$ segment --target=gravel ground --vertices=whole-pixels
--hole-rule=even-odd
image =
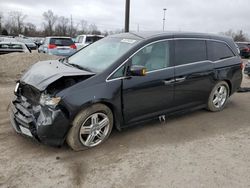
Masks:
[[[37,51],[33,51],[32,53],[14,53],[3,55],[0,56],[0,84],[6,84],[6,83],[10,84],[14,82],[20,78],[22,74],[26,71],[28,67],[41,60],[47,60],[56,59],[60,58],[58,56],[54,56],[42,53],[38,53]]]
[[[66,146],[55,148],[40,144],[30,139],[17,134],[12,129],[8,119],[7,106],[12,97],[13,83],[0,84],[0,187],[36,187],[40,188],[49,187],[115,187],[188,187],[192,188],[199,187],[221,187],[230,188],[250,187],[250,115],[249,103],[250,99],[250,93],[237,93],[231,97],[224,111],[217,113],[212,113],[202,110],[169,119],[163,124],[155,122],[127,129],[121,132],[113,131],[107,142],[96,148],[80,152],[74,152]],[[250,87],[249,77],[244,78],[244,87]]]

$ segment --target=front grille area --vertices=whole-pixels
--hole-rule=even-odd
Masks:
[[[31,102],[34,104],[35,104],[39,103],[39,99],[40,99],[41,92],[35,88],[29,85],[25,84],[20,84],[19,88],[18,92],[19,90],[18,94],[25,97],[26,98]]]
[[[13,106],[12,110],[14,114],[14,120],[19,129],[20,126],[27,128],[31,131],[33,136],[38,137],[36,136],[37,134],[35,124],[35,117],[33,112],[32,105],[26,101],[25,101],[24,97],[20,97],[13,101]]]

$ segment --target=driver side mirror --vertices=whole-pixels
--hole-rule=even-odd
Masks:
[[[139,65],[133,65],[130,67],[129,74],[131,76],[146,76],[147,69],[143,66]]]

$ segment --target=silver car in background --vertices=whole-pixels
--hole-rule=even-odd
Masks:
[[[46,37],[43,44],[39,47],[38,52],[43,53],[47,53],[51,55],[62,56],[69,56],[76,52],[76,47],[73,41],[70,37],[56,37],[52,36],[54,37]]]
[[[36,50],[37,49],[37,45],[35,43],[31,38],[21,37],[16,37],[16,39],[17,41],[25,44],[28,48],[32,50]]]
[[[11,53],[17,52],[20,53],[31,53],[31,50],[27,48],[27,47],[24,43],[18,42],[13,41],[15,42],[13,42],[3,41],[1,42],[0,43],[0,55]]]

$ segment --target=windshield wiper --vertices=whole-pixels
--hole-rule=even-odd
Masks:
[[[81,70],[84,70],[89,72],[93,72],[93,71],[87,68],[86,68],[74,63],[70,63],[68,62],[68,58],[67,57],[65,58],[59,59],[60,62],[69,66],[71,66],[77,68]]]
[[[60,62],[66,64],[68,64],[68,58],[67,57],[59,59]]]
[[[94,72],[90,70],[91,69],[86,68],[74,63],[68,63],[68,62],[66,63],[81,70],[84,70],[90,72]]]

